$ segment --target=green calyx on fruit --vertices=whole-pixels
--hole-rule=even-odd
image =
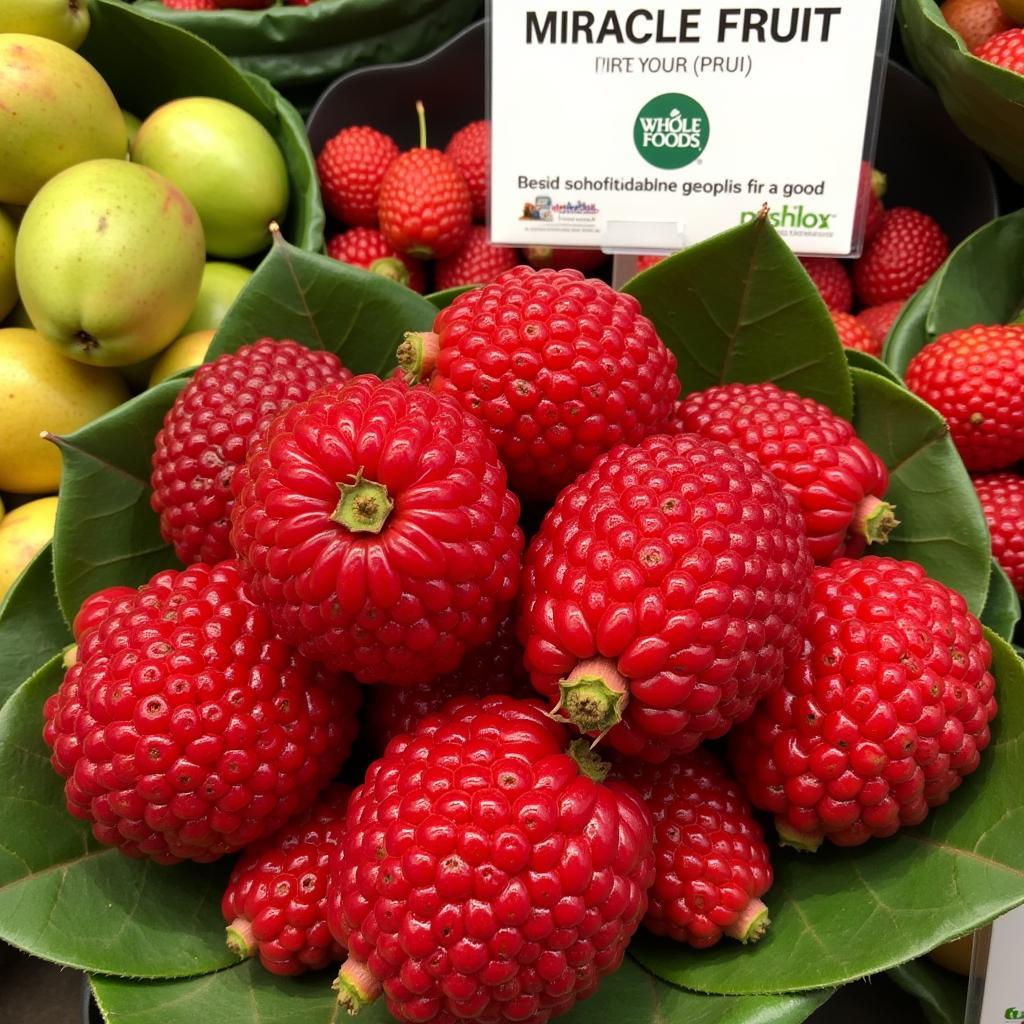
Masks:
[[[410,385],[414,385],[431,376],[435,368],[439,346],[439,336],[432,332],[406,332],[396,352],[397,361],[406,381]]]
[[[887,176],[882,172],[873,168],[871,174],[871,181],[872,191],[879,200],[883,199],[887,190]]]
[[[549,714],[557,720],[569,722],[583,733],[597,733],[595,744],[613,727],[620,722],[628,699],[628,691],[626,681],[609,659],[598,657],[580,663],[567,678],[561,681],[559,701]]]
[[[250,921],[240,917],[234,920],[226,929],[226,942],[229,949],[241,959],[250,958],[254,954],[256,947],[256,941]]]
[[[337,993],[338,1003],[346,1008],[348,1014],[353,1017],[378,998],[382,991],[382,985],[373,975],[366,964],[356,960],[350,955],[343,964],[332,986]]]
[[[824,835],[817,833],[802,833],[793,828],[785,819],[776,818],[775,823],[779,844],[784,847],[788,847],[803,853],[815,853],[824,841]]]
[[[755,898],[751,900],[735,922],[724,929],[725,934],[745,944],[759,941],[765,934],[770,924],[768,907],[759,899]]]
[[[360,470],[349,484],[337,484],[342,496],[332,516],[332,520],[354,533],[367,533],[380,534],[394,506],[386,487],[379,483],[364,479]]]
[[[900,521],[896,518],[894,506],[874,496],[869,495],[862,500],[856,509],[852,525],[852,532],[857,536],[864,537],[868,544],[886,544],[893,531],[900,525]]]
[[[409,286],[410,278],[408,269],[402,261],[395,257],[382,257],[372,262],[368,268],[370,272],[405,286]]]
[[[596,782],[603,782],[607,776],[611,766],[596,753],[585,739],[580,738],[573,741],[569,747],[567,753],[576,763],[582,775]]]

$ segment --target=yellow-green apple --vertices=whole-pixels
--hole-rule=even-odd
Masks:
[[[252,272],[246,268],[230,263],[212,261],[207,263],[204,269],[199,295],[190,317],[182,329],[182,335],[208,329],[217,329],[237,295],[252,276]]]
[[[77,51],[85,39],[90,27],[90,18],[87,0],[3,0],[0,4],[0,33],[24,33],[48,38]]]
[[[17,230],[14,222],[4,211],[0,210],[0,320],[2,320],[11,312],[18,300],[18,295],[15,277],[14,262],[15,242]]]

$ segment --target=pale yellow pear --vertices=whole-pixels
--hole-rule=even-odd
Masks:
[[[46,37],[77,51],[85,39],[90,28],[90,17],[87,0],[0,0],[0,33],[23,33]]]
[[[71,434],[127,399],[127,387],[115,371],[82,365],[65,358],[37,332],[21,328],[0,328],[0,490],[17,493],[40,494],[56,491],[60,480],[61,459],[58,449],[39,435],[44,431],[59,435]]]
[[[0,522],[0,600],[4,597],[24,569],[53,536],[58,502],[57,497],[45,497],[26,503],[8,513]]]
[[[252,276],[252,271],[233,263],[212,261],[207,263],[204,269],[199,294],[192,312],[181,333],[185,334],[218,327],[238,294]]]
[[[162,353],[153,368],[149,380],[149,388],[184,370],[197,366],[202,363],[215,334],[214,330],[210,329],[190,333],[176,340]]]
[[[0,210],[0,322],[9,315],[18,300],[14,263],[15,242],[17,231],[15,223],[4,211]]]
[[[26,205],[46,182],[61,171],[83,161],[101,158],[123,158],[127,148],[127,134],[117,100],[99,73],[72,49],[45,37],[11,32],[0,37],[0,202]]]
[[[943,945],[931,951],[928,955],[931,960],[948,970],[964,976],[970,976],[973,951],[973,933]]]
[[[26,211],[18,235],[15,260],[19,292],[34,326],[68,357],[97,366],[121,366],[138,362],[157,352],[179,336],[198,295],[204,264],[204,240],[198,214],[181,191],[154,171],[121,159],[90,161],[64,171],[42,189]]]

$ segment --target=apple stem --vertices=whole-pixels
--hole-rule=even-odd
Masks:
[[[419,127],[419,148],[423,149],[427,149],[427,141],[424,104],[421,100],[417,100],[415,106]]]

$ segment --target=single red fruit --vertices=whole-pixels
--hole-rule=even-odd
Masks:
[[[560,494],[529,547],[524,565],[519,633],[534,684],[584,733],[607,734],[609,743],[624,754],[655,762],[725,734],[733,723],[748,717],[757,701],[781,681],[785,665],[798,654],[812,562],[800,517],[778,481],[751,457],[720,442],[685,434],[649,438],[636,447],[620,446],[604,456]]]
[[[341,130],[325,144],[317,160],[317,168],[325,207],[332,216],[348,225],[374,227],[378,221],[378,204],[382,182],[387,169],[399,155],[399,148],[390,137],[368,126],[353,126]]]
[[[871,556],[859,560],[845,559],[815,570],[803,655],[789,668],[784,684],[761,703],[751,718],[730,736],[730,756],[738,778],[754,806],[774,814],[781,841],[811,851],[827,838],[839,846],[854,846],[924,820],[930,808],[945,803],[964,776],[975,770],[990,739],[989,724],[996,714],[990,650],[980,626],[960,595],[930,578],[918,564]]]
[[[487,218],[490,166],[490,122],[485,119],[469,123],[453,135],[444,152],[462,174],[469,188],[471,199],[472,215],[475,220],[483,220]]]
[[[379,230],[368,227],[356,227],[335,235],[327,242],[327,254],[337,260],[372,272],[405,285],[421,294],[425,289],[425,272],[421,262],[399,253],[388,244]]]
[[[414,734],[395,737],[352,796],[344,848],[337,853],[327,917],[337,939],[348,946],[349,956],[338,977],[339,1000],[355,1013],[383,991],[389,1011],[401,1022],[510,1021],[542,1024],[594,992],[601,978],[617,969],[647,906],[646,893],[653,879],[652,817],[628,785],[603,782],[605,768],[581,740],[566,755],[564,731],[547,718],[538,702],[499,697],[457,701],[421,722]]]
[[[517,593],[523,537],[518,524],[519,504],[481,423],[448,397],[365,374],[340,387],[324,389],[280,415],[253,445],[235,480],[232,536],[252,597],[266,609],[281,636],[312,659],[354,674],[360,681],[413,685],[454,670],[468,651],[492,638]]]
[[[455,671],[426,683],[404,687],[371,687],[367,692],[366,734],[374,751],[381,754],[391,738],[400,733],[413,732],[421,719],[439,710],[454,697],[480,698],[500,694],[516,697],[528,697],[534,694],[524,663],[522,649],[516,640],[514,619],[509,618],[502,623],[493,639],[470,652]]]
[[[212,11],[219,10],[221,6],[212,0],[161,0],[165,8],[184,11]]]
[[[858,297],[865,306],[874,306],[894,301],[905,301],[939,269],[949,254],[948,241],[940,226],[928,215],[907,207],[896,207],[886,212],[882,227],[854,268],[854,285]]]
[[[326,383],[342,383],[352,376],[333,353],[308,349],[290,340],[281,341],[265,338],[197,368],[194,375],[168,411],[156,439],[153,457],[151,507],[160,517],[161,536],[174,545],[177,556],[185,564],[200,561],[211,564],[234,556],[229,540],[232,478],[254,440],[280,411],[305,398]]]
[[[830,311],[831,316],[843,348],[857,350],[876,357],[881,355],[882,345],[876,341],[864,326],[852,314]]]
[[[266,615],[243,596],[239,569],[234,561],[160,572],[138,591],[134,601],[115,601],[104,618],[80,638],[77,663],[68,670],[57,693],[46,701],[44,739],[52,749],[51,764],[66,781],[65,794],[69,813],[91,823],[95,838],[133,857],[148,857],[165,865],[188,859],[207,863],[259,840],[308,807],[345,761],[355,736],[360,693],[351,680],[324,672],[276,638]]]
[[[507,468],[511,485],[523,498],[548,502],[600,454],[620,443],[633,443],[669,427],[679,389],[675,359],[658,337],[653,325],[641,312],[638,301],[576,271],[536,271],[522,265],[501,275],[494,283],[462,294],[436,317],[433,334],[409,335],[399,350],[399,361],[409,381],[425,380],[434,392],[450,395],[484,423]]]
[[[857,316],[858,321],[872,338],[878,352],[884,351],[884,345],[893,326],[903,310],[905,303],[900,301],[894,301],[862,310]]]
[[[850,312],[853,304],[853,291],[849,276],[842,262],[838,259],[823,257],[801,257],[800,261],[828,308],[836,312]]]
[[[637,274],[652,267],[663,261],[666,257],[661,255],[651,254],[644,254],[637,257],[636,268]]]
[[[974,55],[980,59],[1024,76],[1024,28],[1011,28],[992,37],[975,49]]]
[[[218,8],[223,9],[231,9],[256,10],[266,8],[272,5],[273,0],[216,0]]]
[[[967,468],[973,472],[1006,468],[1024,457],[1024,326],[975,326],[947,333],[926,346],[911,360],[905,375],[906,386],[934,408],[947,420],[953,441]]]
[[[514,248],[491,245],[488,229],[481,226],[473,226],[463,245],[455,254],[437,262],[435,270],[435,284],[438,291],[460,286],[489,283],[518,264],[517,252]]]
[[[83,602],[72,623],[72,634],[76,642],[80,642],[86,632],[99,624],[107,615],[113,606],[126,600],[133,601],[137,596],[137,589],[125,586],[113,586],[94,593]]]
[[[1024,479],[1014,473],[1003,472],[973,478],[973,483],[986,518],[991,535],[993,557],[1006,573],[1018,594],[1024,594]]]
[[[882,501],[890,481],[883,461],[858,438],[852,425],[818,402],[767,383],[755,385],[732,384],[689,395],[683,400],[680,415],[682,430],[737,448],[756,460],[781,483],[784,489],[793,497],[800,512],[813,559],[823,565],[842,555],[859,556],[869,543],[883,543],[897,524],[892,506]]]
[[[528,264],[537,269],[574,269],[586,274],[592,273],[603,267],[610,257],[600,249],[555,248],[548,246],[532,246],[524,250],[524,255]]]
[[[263,967],[276,975],[292,975],[323,968],[346,957],[344,948],[334,940],[326,921],[329,877],[332,854],[343,842],[350,787],[338,784],[329,787],[306,812],[282,826],[278,831],[246,849],[233,868],[221,902],[222,915],[227,923],[227,945],[243,959],[257,954]]]
[[[1012,23],[1004,14],[997,0],[945,0],[941,6],[941,11],[950,28],[961,36],[968,51],[974,51],[993,36],[1012,28]]]
[[[648,930],[699,949],[712,947],[725,935],[746,943],[760,940],[769,926],[767,905],[760,899],[771,887],[773,875],[765,836],[738,784],[727,773],[719,759],[701,747],[689,754],[675,755],[659,765],[623,761],[614,765],[611,775],[634,786],[654,819],[655,877],[643,926]]]

